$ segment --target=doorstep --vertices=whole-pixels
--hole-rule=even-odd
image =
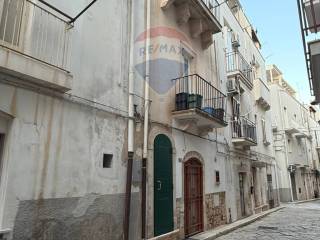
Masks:
[[[253,215],[248,217],[226,225],[213,230],[207,231],[203,233],[198,234],[187,239],[192,240],[210,240],[215,239],[221,236],[231,232],[239,228],[243,227],[260,219],[272,213],[280,210],[286,207],[282,206],[279,206],[281,207],[274,208],[258,214]]]
[[[181,230],[177,229],[173,231],[165,234],[163,235],[162,235],[148,239],[149,240],[174,240],[178,239],[179,233],[180,231]]]

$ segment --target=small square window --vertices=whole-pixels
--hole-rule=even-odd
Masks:
[[[111,168],[112,166],[112,164],[113,154],[104,154],[103,157],[103,168]]]

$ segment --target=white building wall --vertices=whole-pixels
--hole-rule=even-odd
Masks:
[[[128,28],[128,1],[99,1],[75,22],[70,43],[72,47],[70,72],[73,76],[73,88],[67,95],[48,91],[7,84],[5,76],[1,75],[0,92],[0,111],[11,117],[7,129],[4,160],[5,166],[1,174],[0,228],[13,230],[13,239],[35,238],[46,239],[46,230],[42,225],[52,225],[50,236],[56,239],[65,239],[70,234],[79,238],[89,235],[95,239],[116,239],[122,235],[125,184],[126,178],[127,139],[126,132],[127,122]],[[50,2],[73,16],[83,9],[89,1],[78,1],[72,4],[65,1],[56,0]],[[113,154],[111,169],[102,167],[103,154]],[[131,237],[138,239],[139,229],[139,221],[132,221]],[[137,193],[133,193],[132,202],[138,205],[139,197]],[[134,208],[130,216],[137,218],[140,213]],[[103,229],[101,233],[97,233],[98,228]],[[4,122],[1,116],[0,123]]]
[[[272,115],[275,116],[281,116],[279,117],[275,117],[273,136],[276,159],[279,168],[280,188],[281,201],[303,200],[313,198],[315,195],[315,191],[318,187],[315,175],[315,170],[318,166],[313,162],[317,162],[316,157],[315,138],[312,133],[311,128],[318,129],[318,125],[315,120],[310,117],[309,110],[302,104],[290,93],[283,87],[279,86],[283,83],[273,82],[270,80]],[[293,169],[291,175],[294,175],[294,180],[290,174],[289,169]],[[299,138],[298,134],[304,134],[305,136]],[[294,182],[296,186],[294,187]]]

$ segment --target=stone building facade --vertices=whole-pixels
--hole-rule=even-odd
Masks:
[[[128,1],[99,1],[90,8],[74,23],[69,22],[85,7],[89,1],[76,1],[72,3],[61,0],[48,1],[54,6],[67,14],[62,14],[39,1],[6,0],[0,2],[0,69],[0,133],[4,143],[1,148],[0,225],[1,232],[13,239],[122,239],[123,233],[124,199],[127,163],[128,81],[129,63],[127,63],[129,30],[128,16],[130,7]],[[139,239],[140,222],[132,220],[131,237]],[[133,189],[132,203],[138,205],[140,201],[138,191]],[[140,218],[140,211],[133,209],[131,213],[132,219]],[[118,21],[111,22],[111,18]]]
[[[272,123],[275,154],[278,167],[280,198],[283,202],[307,200],[318,197],[319,191],[319,171],[318,138],[319,126],[317,114],[318,110],[314,107],[305,105],[298,101],[296,97],[296,92],[288,83],[284,78],[282,73],[274,64],[268,67],[268,81],[271,89],[273,122]]]
[[[68,16],[74,16],[89,3],[83,0],[73,4],[60,0],[49,1],[55,9],[41,2],[6,0],[0,7],[0,139],[1,153],[0,210],[0,229],[10,239],[123,239],[128,232],[129,239],[182,239],[235,221],[279,205],[278,164],[275,160],[272,132],[270,88],[267,84],[265,61],[260,51],[260,43],[257,35],[238,1],[231,0],[226,3],[210,0],[128,0],[97,1],[75,22]],[[124,221],[129,216],[129,225]]]

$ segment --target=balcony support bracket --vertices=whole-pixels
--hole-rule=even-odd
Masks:
[[[188,22],[191,16],[190,7],[188,3],[184,3],[182,4],[181,4],[176,7],[177,21],[179,25],[180,25],[184,24]]]
[[[201,39],[202,47],[203,49],[207,49],[213,42],[212,32],[210,31],[205,31],[207,32],[203,32],[201,35]]]
[[[191,20],[190,21],[190,31],[193,38],[197,38],[198,37],[202,34],[204,30],[204,26],[203,21],[202,19],[193,19]]]

